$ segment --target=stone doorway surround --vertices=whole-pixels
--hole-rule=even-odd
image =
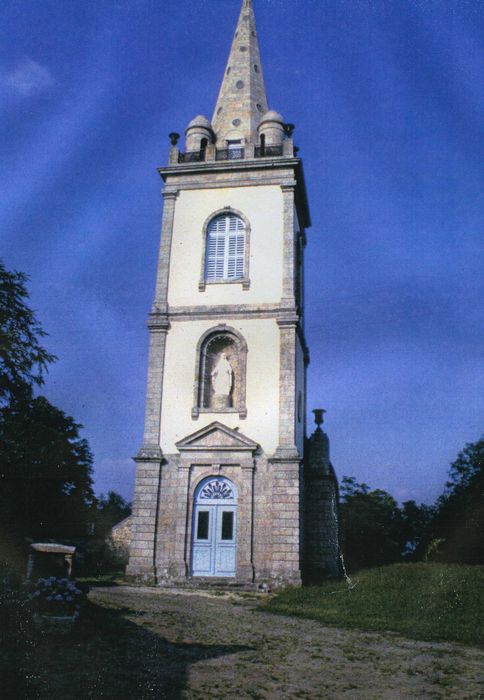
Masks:
[[[234,483],[225,477],[216,476],[200,482],[195,493],[194,516],[192,527],[191,560],[191,577],[213,577],[234,578],[236,574],[237,528],[237,513],[238,509],[237,494]]]
[[[197,577],[192,577],[191,547],[193,522],[193,513],[196,489],[201,482],[209,477],[225,477],[234,483],[238,494],[237,539],[237,558],[235,582],[248,584],[254,582],[254,567],[253,518],[255,455],[259,445],[238,431],[231,429],[216,421],[175,443],[180,455],[177,469],[179,490],[184,492],[186,498],[179,498],[177,502],[177,534],[184,531],[184,537],[177,537],[175,552],[176,560],[170,568],[172,572],[177,572],[179,581],[190,579],[196,582]]]

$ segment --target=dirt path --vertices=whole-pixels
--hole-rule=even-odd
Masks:
[[[137,638],[137,663],[139,698],[199,699],[206,698],[316,698],[368,700],[391,699],[456,699],[476,700],[484,697],[484,650],[455,644],[418,642],[395,635],[333,629],[312,621],[266,614],[253,610],[259,600],[229,594],[221,596],[122,587],[94,589],[90,595],[92,602],[110,609],[123,608],[123,618],[144,631],[143,639]]]

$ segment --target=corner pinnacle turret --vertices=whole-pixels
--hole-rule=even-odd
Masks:
[[[218,142],[225,140],[240,140],[250,143],[257,143],[257,128],[263,116],[269,110],[265,90],[252,0],[243,0],[242,6],[224,76],[212,120],[212,125]]]

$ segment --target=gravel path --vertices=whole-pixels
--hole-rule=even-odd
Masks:
[[[317,622],[258,612],[254,609],[261,599],[254,595],[199,593],[143,588],[118,587],[94,589],[90,595],[91,602],[109,609],[122,609],[123,618],[133,627],[132,648],[126,651],[130,666],[124,672],[137,674],[134,698],[163,698],[176,699],[235,698],[317,698],[366,700],[395,699],[448,699],[476,700],[484,697],[484,650],[455,644],[412,641],[391,633],[383,634],[328,628]]]

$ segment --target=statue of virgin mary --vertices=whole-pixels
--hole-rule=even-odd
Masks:
[[[211,373],[212,386],[215,396],[229,396],[232,388],[233,378],[233,371],[229,361],[228,360],[225,353],[221,353],[220,358]]]

